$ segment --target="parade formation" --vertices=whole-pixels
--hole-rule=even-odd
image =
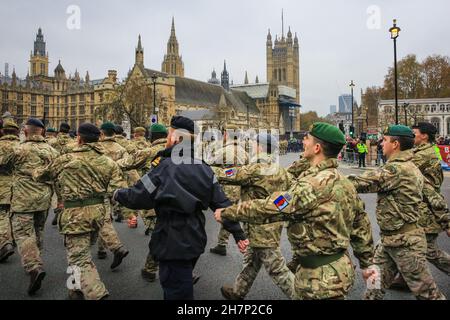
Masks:
[[[299,159],[285,169],[276,161],[282,147],[277,135],[262,131],[244,138],[239,127],[229,125],[222,128],[221,139],[198,142],[200,133],[196,123],[187,117],[173,116],[169,127],[156,123],[148,128],[134,127],[132,140],[127,139],[121,126],[106,121],[99,127],[85,122],[76,129],[76,138],[69,137],[70,125],[61,123],[56,137],[51,137],[41,119],[29,118],[21,128],[12,117],[5,117],[1,124],[0,151],[0,270],[11,255],[18,254],[29,280],[28,295],[33,296],[40,290],[47,274],[42,257],[46,220],[51,218],[58,229],[65,248],[74,286],[68,286],[68,299],[101,300],[111,295],[102,280],[91,255],[91,246],[98,244],[97,259],[105,259],[112,253],[111,269],[117,269],[133,248],[125,248],[113,224],[125,220],[132,230],[142,220],[150,237],[149,250],[141,273],[143,280],[154,282],[158,277],[166,300],[194,300],[194,285],[200,277],[192,272],[208,244],[204,217],[213,211],[215,220],[221,225],[217,243],[209,253],[226,256],[230,233],[237,249],[244,255],[242,269],[232,284],[223,284],[220,291],[226,300],[245,300],[262,266],[288,299],[346,299],[358,273],[350,255],[355,256],[367,285],[363,299],[383,299],[386,289],[400,287],[408,289],[418,299],[446,300],[433,278],[427,260],[450,276],[450,256],[437,246],[437,237],[442,231],[450,235],[450,218],[447,203],[440,191],[444,178],[434,143],[436,128],[429,123],[421,122],[411,128],[403,125],[389,125],[383,133],[382,151],[387,160],[386,165],[347,177],[339,169],[338,157],[347,141],[337,126],[320,122],[314,123],[303,139],[303,150]],[[357,193],[377,193],[376,221],[380,231],[380,241],[374,244],[373,229],[363,201]],[[286,229],[293,259],[287,262],[280,248],[282,229]]]

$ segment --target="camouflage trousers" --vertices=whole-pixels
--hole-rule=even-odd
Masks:
[[[221,246],[227,246],[230,235],[230,233],[223,228],[223,227],[221,223],[218,237],[218,245]]]
[[[86,234],[70,235],[65,235],[65,248],[66,246],[68,264],[73,273],[71,277],[75,277],[74,281],[70,284],[69,290],[81,291],[86,300],[98,300],[109,294],[104,284],[101,280],[95,265],[92,260],[90,248],[91,240],[91,234],[85,233]]]
[[[144,270],[150,273],[156,273],[158,270],[158,266],[159,266],[158,262],[155,261],[149,252],[146,258],[145,264],[143,270]],[[149,216],[148,218],[147,216],[147,220],[148,226],[146,223],[147,228],[149,228],[151,232],[154,230],[156,222],[156,216]]]
[[[302,300],[345,299],[354,282],[355,274],[353,265],[347,253],[344,256],[334,262],[315,268],[306,268],[300,265],[297,269],[295,276],[295,290],[294,299]]]
[[[125,207],[118,204],[115,204],[113,207],[113,211],[116,216],[120,215],[126,220],[134,216],[137,216],[137,212],[131,209]]]
[[[426,259],[427,243],[424,231],[420,228],[406,233],[388,236],[382,236],[381,241],[375,248],[373,263],[380,268],[381,276],[381,288],[366,290],[365,299],[372,300],[379,300],[383,299],[385,293],[385,289],[390,287],[397,273],[400,272],[412,293],[419,299],[436,300],[446,299],[438,288],[430,272]]]
[[[153,231],[155,226],[156,220],[156,215],[154,210],[152,209],[148,210],[140,210],[139,213],[144,223],[145,227],[152,231]]]
[[[11,228],[10,213],[10,206],[8,205],[0,205],[0,249],[4,247],[5,245],[10,244],[12,245],[13,243]]]
[[[43,233],[48,211],[49,210],[42,211],[23,213],[13,213],[12,216],[11,221],[14,239],[16,242],[20,256],[21,256],[22,264],[26,272],[30,272],[35,269],[43,267],[43,262],[41,256],[41,252],[43,249]]]
[[[427,244],[427,252],[426,256],[427,260],[440,270],[450,276],[450,255],[444,251],[439,248],[437,242],[438,234],[426,234]]]
[[[106,251],[107,248],[110,252],[114,252],[119,249],[123,246],[113,225],[112,222],[110,213],[108,212],[105,217],[103,226],[100,229],[98,233],[98,251]]]
[[[275,248],[255,248],[249,247],[244,257],[243,265],[243,269],[237,277],[234,284],[234,292],[238,295],[244,298],[248,293],[262,266],[264,266],[265,270],[275,283],[283,292],[288,298],[292,299],[294,292],[294,274],[288,269],[284,258],[279,247]]]

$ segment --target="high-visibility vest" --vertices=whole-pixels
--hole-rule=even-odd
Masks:
[[[440,152],[440,148],[438,146],[434,145],[434,149],[436,154],[438,157],[439,161],[443,161],[442,156]]]
[[[358,152],[361,153],[368,153],[367,146],[365,144],[359,143],[357,145]]]

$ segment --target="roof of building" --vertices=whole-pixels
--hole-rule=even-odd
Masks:
[[[256,84],[251,84],[237,85],[231,86],[232,89],[246,92],[251,98],[256,99],[266,98],[268,96],[270,84],[268,83],[260,83]],[[283,85],[278,85],[278,91],[280,96],[286,96],[292,98],[296,98],[296,90],[287,86]]]
[[[175,77],[175,99],[177,103],[209,107],[213,107],[218,106],[222,95],[224,95],[227,106],[232,107],[241,112],[247,112],[247,103],[249,106],[249,112],[254,113],[259,113],[259,110],[256,106],[254,101],[244,92],[234,91],[227,91],[221,86],[200,81],[183,77]]]

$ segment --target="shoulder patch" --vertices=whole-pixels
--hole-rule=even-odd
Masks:
[[[227,177],[231,177],[235,175],[236,171],[234,168],[229,168],[231,169],[226,169],[224,172],[226,176]]]
[[[286,208],[289,204],[288,199],[291,200],[291,199],[290,195],[286,194],[286,195],[282,196],[284,195],[279,196],[274,202],[275,206],[277,207],[279,211],[281,211]]]
[[[152,162],[152,164],[151,162],[152,167],[157,167],[159,164],[161,160],[161,157],[156,157]]]

